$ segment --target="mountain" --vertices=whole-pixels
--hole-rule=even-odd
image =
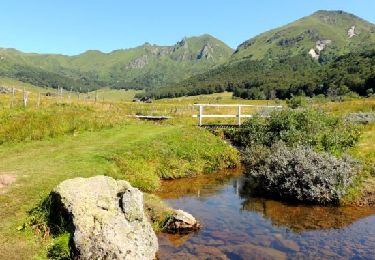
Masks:
[[[375,25],[368,22],[352,14],[347,13],[343,11],[318,11],[313,14],[298,20],[282,27],[266,32],[248,40],[238,46],[231,60],[236,60],[242,58],[259,59],[292,56],[299,54],[307,54],[316,59],[333,54],[338,56],[360,48],[366,48],[371,44],[375,43]]]
[[[225,91],[233,91],[235,96],[254,99],[287,98],[294,94],[316,95],[320,94],[337,93],[345,94],[349,91],[353,91],[361,95],[366,95],[369,87],[368,82],[372,82],[375,71],[372,52],[375,48],[375,25],[368,22],[354,15],[341,11],[319,11],[311,15],[279,28],[266,32],[246,41],[239,46],[228,61],[203,73],[195,75],[177,84],[172,84],[163,88],[147,91],[144,95],[159,98],[204,94]],[[351,64],[354,60],[359,63]],[[337,78],[339,74],[341,78]]]
[[[13,49],[0,49],[0,75],[8,76],[27,81],[38,81],[31,76],[43,74],[45,78],[54,77],[59,77],[77,82],[76,87],[82,87],[90,89],[105,86],[142,89],[147,88],[154,88],[178,82],[192,75],[206,71],[210,68],[227,60],[234,51],[224,43],[209,35],[205,34],[197,37],[184,38],[172,46],[160,46],[147,43],[135,48],[118,50],[108,53],[92,50],[79,55],[72,56],[58,55],[46,55],[23,53]],[[53,81],[49,80],[45,85],[55,87]],[[29,76],[28,71],[33,71]],[[83,85],[77,84],[83,81]]]

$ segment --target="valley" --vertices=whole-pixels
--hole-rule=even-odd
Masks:
[[[265,32],[244,41],[235,49],[209,34],[183,38],[172,45],[158,45],[147,42],[136,47],[109,51],[89,50],[77,55],[28,53],[10,48],[0,48],[0,259],[89,259],[92,252],[114,258],[136,252],[139,245],[147,250],[132,230],[138,224],[156,236],[151,254],[161,259],[245,259],[249,258],[290,259],[295,258],[372,259],[375,242],[375,145],[375,25],[355,15],[342,11],[321,10],[277,28]],[[104,188],[96,187],[88,192],[69,184],[68,198],[56,192],[56,187],[67,180],[73,179],[85,187],[95,183],[95,175],[99,177]],[[116,236],[132,240],[135,245],[130,251],[113,249],[111,241],[119,241]],[[87,231],[90,243],[78,244],[81,230]],[[203,119],[211,128],[200,127],[201,115],[215,115]],[[119,232],[105,228],[108,223],[123,227]],[[70,208],[68,199],[79,205],[78,210]],[[76,198],[89,201],[90,210]],[[177,215],[178,209],[185,211],[182,217]],[[95,248],[95,243],[103,245],[108,248]],[[78,215],[88,222],[75,219]]]

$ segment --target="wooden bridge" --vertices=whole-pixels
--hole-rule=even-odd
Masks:
[[[240,120],[243,118],[250,118],[254,116],[253,114],[246,114],[242,113],[242,108],[253,108],[258,111],[261,109],[281,109],[283,106],[265,105],[252,105],[232,104],[195,104],[195,106],[199,107],[199,114],[192,116],[198,118],[198,125],[202,127],[224,128],[237,127],[241,126],[242,121]],[[236,114],[204,114],[204,107],[229,108],[236,108]],[[233,124],[203,124],[203,118],[235,118],[236,122]],[[262,116],[267,116],[266,114]]]

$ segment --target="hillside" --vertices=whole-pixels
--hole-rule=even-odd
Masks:
[[[374,92],[373,86],[369,83],[373,82],[375,65],[373,60],[375,45],[375,25],[353,15],[340,11],[320,11],[308,16],[280,28],[264,33],[241,44],[227,62],[208,71],[194,76],[177,84],[146,92],[144,95],[156,98],[175,97],[186,95],[195,95],[226,91],[233,91],[235,96],[252,99],[260,99],[287,98],[292,95],[303,94],[311,96],[320,94],[329,95],[333,93],[343,95],[351,91],[363,95]]]
[[[316,59],[326,57],[330,55],[338,56],[360,48],[367,47],[371,44],[375,43],[375,25],[368,22],[352,14],[341,11],[317,11],[316,13],[298,20],[282,27],[266,32],[246,41],[239,46],[232,57],[232,60],[243,58],[259,59],[292,56],[299,54],[308,54]]]
[[[12,49],[0,49],[0,75],[11,77],[39,85],[46,85],[52,87],[62,86],[67,88],[71,87],[83,91],[108,86],[116,88],[132,88],[136,89],[153,88],[177,82],[195,74],[206,71],[211,67],[226,61],[234,51],[222,42],[209,35],[203,35],[198,37],[185,38],[172,46],[158,46],[147,43],[137,48],[117,50],[110,53],[103,53],[99,51],[88,51],[82,54],[74,56],[29,54]],[[63,84],[64,80],[71,83]]]

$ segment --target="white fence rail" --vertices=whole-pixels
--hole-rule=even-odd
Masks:
[[[262,105],[252,105],[232,104],[196,104],[193,106],[199,107],[199,113],[198,115],[194,115],[192,116],[198,118],[198,125],[201,126],[203,125],[203,118],[237,118],[237,121],[235,125],[241,126],[241,119],[244,118],[249,118],[253,117],[253,114],[243,114],[242,112],[242,108],[253,107],[251,108],[262,109],[281,109],[282,107],[283,106]],[[237,113],[235,114],[229,114],[225,115],[219,114],[204,114],[204,108],[207,107],[218,107],[216,108],[225,107],[232,107],[236,108]]]

